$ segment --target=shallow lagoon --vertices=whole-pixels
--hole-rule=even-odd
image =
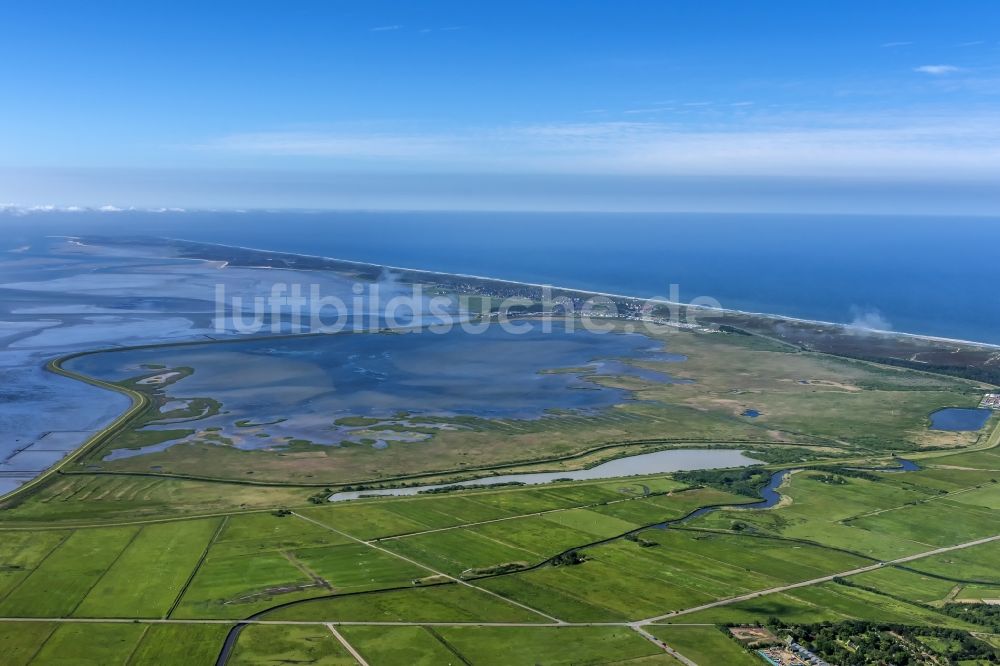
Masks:
[[[619,458],[588,469],[570,471],[514,474],[490,476],[454,483],[379,490],[347,491],[335,493],[327,499],[332,502],[342,501],[371,496],[395,496],[416,495],[423,491],[455,486],[494,485],[506,483],[522,483],[528,485],[544,484],[563,479],[578,481],[672,472],[686,470],[744,467],[762,462],[748,457],[738,450],[714,449],[675,449]]]
[[[68,369],[112,381],[151,373],[143,366],[192,367],[194,372],[165,389],[171,400],[208,396],[222,403],[221,413],[183,426],[200,429],[211,427],[242,449],[278,448],[291,438],[329,444],[375,440],[372,445],[382,449],[393,441],[419,441],[430,436],[419,429],[448,427],[447,423],[420,421],[429,417],[474,417],[490,419],[538,419],[556,410],[588,413],[633,399],[632,391],[600,385],[595,378],[623,376],[653,384],[677,382],[666,371],[668,364],[682,362],[684,357],[663,352],[662,343],[640,334],[573,332],[556,325],[544,333],[536,321],[530,332],[515,334],[495,325],[476,335],[457,328],[442,334],[428,332],[328,335],[248,340],[175,347],[108,352],[77,358],[67,364]],[[373,426],[334,424],[336,420],[351,416],[385,420]],[[144,450],[114,452],[113,457],[126,457],[165,448],[177,442],[169,442]],[[237,425],[245,418],[260,426]],[[178,427],[165,424],[148,427],[166,429]]]
[[[978,431],[984,426],[992,414],[992,410],[975,408],[945,408],[934,412],[930,415],[931,421],[930,430],[955,431]]]

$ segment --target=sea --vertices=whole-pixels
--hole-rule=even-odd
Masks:
[[[243,211],[114,211],[35,212],[22,214],[0,213],[0,250],[21,247],[49,234],[80,235],[163,236],[445,272],[470,274],[643,297],[677,295],[682,302],[708,296],[727,308],[927,335],[1000,344],[1000,219],[964,217],[684,214]]]

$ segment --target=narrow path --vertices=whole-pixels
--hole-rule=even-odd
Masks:
[[[837,578],[846,577],[877,570],[886,566],[908,562],[936,555],[992,542],[1000,539],[1000,534],[956,545],[944,547],[875,564],[800,582],[754,592],[709,603],[694,607],[674,611],[658,616],[641,620],[632,624],[636,626],[642,626],[655,623],[669,618],[736,603],[767,595],[831,581]]]
[[[878,509],[873,511],[857,514],[840,519],[838,522],[846,522],[874,516],[894,511],[908,508],[914,506],[913,502],[908,502],[896,506],[886,507]],[[923,498],[917,501],[921,503],[926,503],[937,500],[944,500],[979,489],[983,485],[980,483],[965,488],[961,488],[941,494]]]
[[[630,628],[641,636],[669,654],[673,657],[687,666],[699,666],[696,662],[686,657],[650,633],[640,626],[636,625],[630,625]]]
[[[470,588],[490,595],[500,599],[507,603],[512,604],[541,616],[558,624],[566,624],[563,620],[526,605],[503,596],[495,592],[472,584],[462,579],[440,571],[400,554],[380,546],[373,542],[369,542],[336,529],[326,524],[307,517],[293,511],[292,515],[325,529],[340,535],[353,541],[400,559],[425,570],[437,576],[443,577]]]
[[[1000,469],[990,468],[979,468],[960,466],[935,464],[937,465],[927,465],[928,468],[935,469],[966,471],[998,472],[1000,472]]]
[[[483,622],[471,621],[461,622],[431,621],[343,621],[313,620],[209,619],[142,618],[46,617],[0,617],[0,622],[47,623],[122,624],[215,625],[263,625],[286,626],[324,626],[331,624],[335,626],[434,627],[480,627],[533,628],[546,627],[550,628],[567,627],[631,627],[630,622]],[[676,626],[715,626],[700,623]]]
[[[135,618],[112,617],[108,618],[26,617],[0,617],[0,622],[87,623],[194,624],[213,624],[234,625],[245,624],[290,625],[375,626],[430,626],[453,627],[467,626],[492,627],[597,627],[605,626],[628,627],[634,630],[661,620],[702,610],[731,604],[765,595],[827,582],[836,578],[845,577],[953,551],[990,543],[1000,539],[1000,534],[955,545],[943,547],[868,566],[840,572],[821,577],[733,597],[632,622],[569,622],[552,618],[552,622],[546,623],[514,622],[423,622],[401,621],[311,621],[305,620],[209,619]],[[677,626],[712,626],[705,623],[676,623]],[[475,589],[489,593],[489,591],[470,585]],[[517,603],[503,597],[499,597],[505,601]],[[355,538],[344,535],[362,543],[367,543]],[[539,611],[524,606],[527,610]],[[398,556],[390,551],[384,551],[390,554]],[[326,525],[318,524],[330,530]]]
[[[64,368],[63,363],[93,352],[78,352],[52,359],[43,368],[49,372],[117,393],[125,395],[130,401],[129,407],[104,428],[94,433],[80,446],[39,474],[23,484],[5,493],[0,493],[0,501],[6,501],[17,495],[25,494],[38,487],[54,475],[77,461],[125,428],[151,404],[149,397],[143,393],[126,387],[78,374]]]
[[[381,542],[402,539],[453,530],[479,526],[507,521],[581,509],[585,509],[611,505],[648,498],[651,494],[648,487],[643,485],[646,494],[601,502],[558,508],[479,521],[458,524],[449,526],[387,536],[375,538],[372,542]],[[694,490],[694,488],[679,488],[670,492],[677,493],[687,490]]]
[[[333,635],[340,643],[352,656],[360,666],[369,666],[369,664],[335,627],[333,624],[327,623],[326,626]]]
[[[235,509],[203,513],[194,513],[174,516],[116,521],[105,521],[93,523],[40,523],[26,522],[22,524],[0,524],[0,532],[43,531],[61,531],[65,530],[157,524],[182,521],[266,513],[274,513],[275,505],[261,508]],[[590,508],[604,504],[598,503],[552,509],[530,514],[521,514],[483,521],[457,524],[452,526],[378,537],[372,541],[383,541],[454,529],[554,512],[583,508]],[[656,494],[649,492],[644,494],[610,501],[605,504],[611,504],[647,498]],[[286,508],[299,509],[317,508],[313,503],[303,502],[294,506],[287,503]],[[697,489],[694,487],[680,487],[669,492],[678,493]],[[291,489],[311,490],[316,486],[286,486]]]
[[[289,563],[317,585],[333,592],[333,586],[317,572],[313,570],[305,563],[298,559],[292,551],[286,550],[280,550],[279,552]]]
[[[274,513],[276,506],[270,506],[265,508],[249,509],[235,509],[215,512],[123,521],[110,521],[94,523],[35,523],[27,522],[22,525],[15,525],[7,524],[0,526],[0,533],[6,532],[31,531],[58,531],[69,530],[156,524],[213,518],[226,517],[262,513]],[[304,502],[300,505],[295,508],[315,508],[314,504]],[[310,489],[303,486],[303,490]]]

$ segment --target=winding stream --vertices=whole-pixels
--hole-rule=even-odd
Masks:
[[[680,518],[642,527],[625,534],[635,534],[650,529],[667,529],[673,525],[683,524],[717,510],[744,509],[765,509],[774,507],[780,502],[781,496],[778,489],[789,475],[802,468],[780,470],[773,473],[768,482],[758,492],[761,499],[755,502],[701,507]],[[243,621],[235,625],[228,634],[217,658],[216,666],[226,666],[242,630],[248,626],[247,622]],[[907,472],[920,470],[919,465],[912,461],[900,458],[895,458],[899,465],[893,467],[867,468],[871,471],[894,472]],[[670,450],[619,459],[581,472],[592,472],[616,463],[621,463],[659,454],[676,452],[685,450]],[[247,620],[256,620],[279,607],[285,607],[317,600],[313,598],[294,601],[261,611],[250,616]],[[587,547],[616,540],[627,535],[623,534],[580,546]],[[397,491],[420,491],[416,488],[388,489],[388,492]],[[745,458],[740,452],[732,450],[711,450],[712,453],[723,452],[736,453]],[[531,567],[536,568],[548,564],[554,558],[550,558]],[[568,473],[552,473],[558,478],[566,477]],[[686,450],[705,454],[707,450]],[[642,473],[655,473],[655,471],[647,469]],[[752,465],[758,462],[746,457]],[[471,484],[476,482],[467,480],[466,484]],[[402,494],[411,495],[415,492],[407,492]],[[590,478],[605,478],[603,475]],[[501,477],[490,477],[491,481]]]

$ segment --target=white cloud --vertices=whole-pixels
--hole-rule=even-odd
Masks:
[[[142,210],[146,212],[185,212],[184,208],[152,208],[138,209],[132,206],[124,208],[112,205],[93,206],[43,204],[44,205],[24,205],[12,203],[0,203],[0,213],[6,213],[19,216],[34,213],[75,213],[90,212],[113,213]]]
[[[961,71],[961,68],[952,65],[939,64],[935,65],[925,65],[914,68],[914,72],[924,73],[937,76],[944,75]]]
[[[881,48],[894,48],[911,45],[913,44],[913,42],[907,41],[891,41],[893,42],[888,42],[881,44]]]
[[[251,154],[352,158],[361,159],[386,158],[424,158],[455,153],[455,139],[437,136],[338,132],[333,133],[288,131],[234,134],[222,137],[199,147],[206,150]]]
[[[629,115],[636,115],[659,114],[669,110],[669,107],[652,107],[648,108],[625,109],[622,113]]]
[[[374,27],[370,29],[373,32],[382,32],[399,30],[403,26],[395,24],[390,25],[386,25]]]
[[[962,42],[955,45],[958,47],[969,47],[981,45],[985,44],[985,40],[977,40],[976,41],[972,41]]]
[[[698,125],[648,121],[567,122],[459,129],[453,132],[399,133],[365,130],[257,132],[224,136],[196,147],[205,154],[217,156],[252,155],[285,160],[322,160],[325,165],[384,170],[420,168],[429,171],[459,171],[526,173],[670,175],[777,175],[835,177],[872,177],[995,178],[1000,176],[1000,114],[972,114],[908,115],[897,113],[859,117],[808,115],[777,117],[739,116],[739,120],[708,122]]]

